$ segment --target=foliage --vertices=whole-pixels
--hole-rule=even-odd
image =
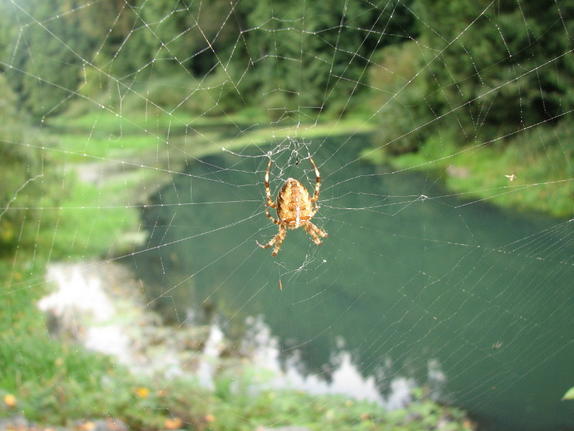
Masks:
[[[573,48],[570,35],[574,30],[574,4],[558,4],[552,0],[536,2],[448,0],[416,1],[412,9],[419,19],[419,38],[415,41],[381,50],[376,56],[382,67],[372,67],[370,83],[384,95],[375,97],[381,125],[376,144],[392,154],[415,151],[422,147],[427,138],[450,129],[450,134],[458,146],[487,141],[516,132],[536,124],[557,122],[562,114],[574,108],[574,59],[569,51]]]
[[[552,120],[558,115],[574,107],[574,58],[566,53],[573,48],[570,35],[574,32],[574,14],[574,3],[558,4],[553,0],[526,2],[506,0],[496,2],[463,0],[454,2],[449,0],[436,0],[431,2],[418,1],[415,8],[423,24],[432,22],[432,26],[421,26],[420,42],[431,48],[427,53],[438,53],[436,59],[428,55],[424,60],[427,66],[419,84],[425,93],[420,102],[424,102],[434,117],[446,114],[448,125],[458,127],[459,142],[463,144],[474,140],[485,141],[540,122]],[[434,130],[445,127],[445,121],[436,121]],[[560,13],[564,20],[557,19]]]
[[[0,34],[0,59],[8,68],[9,80],[20,101],[33,115],[41,117],[58,113],[78,94],[118,111],[125,100],[171,111],[177,109],[197,114],[214,115],[235,112],[261,103],[273,119],[314,120],[318,113],[328,110],[337,117],[352,109],[355,96],[365,92],[371,55],[377,47],[400,42],[414,36],[414,17],[407,11],[412,0],[383,2],[341,1],[281,3],[249,0],[235,3],[222,0],[200,3],[189,0],[174,2],[153,2],[138,0],[129,3],[110,1],[96,6],[87,0],[48,1],[26,0],[16,5],[0,5],[6,26]],[[147,84],[161,81],[164,85],[156,91]]]
[[[26,125],[26,119],[16,108],[17,104],[16,97],[7,84],[5,76],[0,73],[0,94],[4,94],[0,101],[0,117],[3,123],[0,129],[0,172],[2,172],[2,187],[0,187],[0,255],[7,250],[13,249],[17,243],[20,230],[25,219],[34,218],[34,213],[31,209],[27,211],[18,208],[34,207],[34,201],[42,192],[44,158],[40,149],[34,147],[39,145],[40,139],[39,134]]]
[[[574,398],[574,387],[572,387],[566,392],[562,398],[564,400],[573,400]]]
[[[80,21],[82,14],[64,13],[75,6],[73,1],[43,0],[27,0],[14,3],[4,2],[0,7],[0,13],[5,14],[8,18],[11,31],[5,36],[9,38],[6,44],[11,48],[10,67],[6,71],[9,83],[18,96],[21,104],[34,116],[41,117],[58,111],[64,102],[70,98],[81,81],[80,70],[94,44],[81,30]],[[2,56],[3,63],[9,59]],[[55,15],[60,19],[53,19]]]
[[[249,71],[242,83],[243,93],[257,95],[276,119],[293,117],[303,121],[314,120],[321,111],[335,109],[334,114],[340,115],[350,109],[353,96],[363,92],[367,82],[369,59],[376,47],[400,41],[399,37],[392,39],[384,37],[380,31],[411,36],[413,17],[406,12],[404,5],[411,2],[377,2],[377,7],[358,1],[343,2],[335,1],[286,3],[280,4],[270,1],[248,0],[239,4],[240,11],[245,18],[245,28],[258,30],[248,32],[242,51],[233,57],[234,71],[241,73],[245,70]],[[377,30],[374,32],[360,32],[359,28]]]
[[[379,91],[371,99],[372,108],[380,125],[373,141],[390,154],[400,154],[414,151],[419,148],[422,136],[426,133],[425,129],[419,131],[416,127],[432,120],[426,107],[424,91],[421,86],[413,83],[416,78],[416,73],[422,65],[420,45],[415,40],[398,45],[391,45],[379,51],[374,57],[374,64],[370,70],[370,84]]]
[[[462,151],[455,131],[448,129],[427,138],[417,151],[380,159],[380,151],[370,151],[364,154],[366,158],[378,163],[387,162],[399,169],[430,169],[440,173],[448,188],[467,197],[485,200],[502,206],[544,212],[559,217],[568,217],[572,215],[572,198],[574,194],[574,149],[571,144],[574,137],[574,128],[569,121],[563,121],[555,125],[540,126],[521,133],[508,140],[506,146],[488,146],[480,143],[467,147]]]
[[[378,154],[371,152],[366,156],[373,161],[387,161],[400,168],[439,169],[450,188],[504,205],[545,211],[558,216],[572,215],[571,202],[574,191],[571,180],[574,155],[567,143],[571,141],[573,130],[568,115],[574,106],[574,60],[570,35],[574,33],[574,5],[547,0],[538,2],[447,0],[419,1],[415,2],[412,9],[418,18],[419,34],[418,40],[378,50],[375,64],[370,71],[370,84],[378,91],[372,99],[379,123],[373,142]],[[452,173],[463,168],[464,174]]]
[[[230,430],[252,430],[260,426],[302,425],[314,430],[363,430],[382,429],[412,431],[432,429],[441,424],[443,430],[472,430],[473,425],[460,410],[439,405],[421,396],[406,408],[389,412],[375,403],[351,400],[341,396],[314,396],[295,391],[261,389],[257,374],[233,372],[234,385],[229,385],[229,378],[224,375],[215,380],[216,391],[209,391],[199,386],[195,380],[182,377],[167,380],[158,378],[133,376],[123,368],[112,364],[106,357],[56,344],[47,338],[39,337],[16,340],[1,337],[0,360],[7,366],[0,370],[0,397],[10,395],[11,403],[0,403],[0,417],[12,415],[14,403],[27,418],[44,424],[65,425],[80,420],[112,417],[126,422],[131,429],[161,430],[174,428],[170,424],[178,423],[178,429],[223,431]]]

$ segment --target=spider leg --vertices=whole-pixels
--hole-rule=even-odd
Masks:
[[[327,232],[317,226],[312,223],[311,224],[312,229],[316,232],[314,233],[318,234],[320,237],[324,238],[328,237],[328,236]]]
[[[265,209],[265,213],[266,217],[270,219],[274,224],[280,225],[281,223],[280,221],[276,219],[271,215],[269,211],[269,207],[266,207]]]
[[[272,201],[271,195],[269,179],[271,167],[272,165],[272,160],[270,159],[266,170],[264,183],[266,195],[266,204],[267,206],[272,208],[276,208],[276,203]]]
[[[315,203],[318,201],[320,192],[321,181],[320,174],[319,170],[312,157],[310,156],[309,155],[309,160],[313,167],[315,172],[316,179],[316,183],[314,193],[311,199],[311,202]]]
[[[262,248],[269,248],[275,246],[272,253],[272,257],[277,255],[286,236],[287,229],[283,225],[279,225],[279,231],[269,242],[265,244],[261,244],[257,241],[257,245]]]
[[[313,241],[316,245],[318,245],[322,244],[322,242],[321,238],[325,238],[329,235],[323,230],[318,227],[308,220],[304,225],[304,228],[306,232],[310,235]]]
[[[276,203],[272,201],[269,180],[270,171],[272,164],[271,158],[269,161],[266,171],[265,176],[265,181],[264,183],[266,195],[266,204],[265,213],[266,217],[270,219],[273,223],[279,225],[280,221],[276,219],[271,215],[269,211],[269,207],[272,208],[276,208]]]

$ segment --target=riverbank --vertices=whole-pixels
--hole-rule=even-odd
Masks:
[[[5,365],[0,372],[0,417],[12,418],[4,423],[8,427],[21,423],[20,429],[52,427],[90,431],[96,429],[99,419],[111,419],[132,429],[259,430],[295,425],[311,430],[380,429],[422,430],[428,428],[466,430],[474,428],[461,411],[433,403],[420,391],[414,394],[415,401],[404,409],[388,412],[378,405],[337,396],[312,396],[297,391],[262,389],[267,373],[238,358],[229,358],[229,367],[222,367],[209,385],[202,385],[192,371],[182,372],[184,364],[199,368],[203,362],[212,365],[217,358],[205,356],[210,337],[202,328],[183,328],[177,337],[186,348],[176,353],[165,349],[174,346],[174,335],[142,302],[136,291],[137,282],[112,263],[113,257],[129,253],[143,241],[138,224],[138,210],[152,192],[169,180],[174,172],[181,172],[186,157],[197,157],[211,149],[202,135],[170,147],[170,157],[158,149],[157,142],[127,135],[114,139],[87,137],[74,139],[69,136],[60,139],[58,145],[45,151],[54,155],[51,167],[62,177],[61,194],[56,206],[49,200],[39,202],[36,209],[43,215],[24,226],[22,240],[14,255],[0,261],[3,290],[0,318],[0,362]],[[94,353],[80,346],[81,340],[101,341],[95,328],[109,340],[110,324],[116,333],[126,333],[129,327],[149,340],[165,339],[154,347],[147,345],[131,352],[135,340],[125,339],[105,346],[126,348],[119,352]],[[83,301],[110,307],[98,307],[102,321],[95,320],[94,311],[79,307],[65,328],[57,315],[66,299],[74,295]],[[269,137],[269,131],[256,130],[253,135],[244,134],[232,140],[212,139],[220,147],[237,148]],[[343,129],[326,126],[311,133],[339,133]],[[136,359],[155,364],[139,374]],[[292,136],[292,129],[278,129],[274,136]],[[156,365],[167,365],[172,378],[166,378],[166,370],[158,371]],[[79,325],[79,317],[96,324],[92,327]],[[38,305],[51,310],[49,318],[38,311]],[[178,358],[179,364],[165,364],[165,357]],[[115,273],[117,285],[104,277]],[[110,308],[116,308],[117,314],[110,314]]]
[[[471,203],[477,201],[486,201],[501,207],[544,213],[556,217],[565,218],[574,216],[574,165],[570,161],[574,159],[574,149],[568,144],[574,137],[574,130],[565,121],[554,127],[537,127],[496,142],[473,142],[460,146],[448,133],[428,138],[418,150],[399,154],[391,154],[378,140],[377,125],[358,118],[315,124],[295,124],[285,127],[269,127],[267,122],[250,122],[243,113],[226,117],[193,118],[180,115],[154,117],[136,114],[120,118],[106,111],[68,118],[56,117],[51,124],[56,130],[66,128],[67,133],[62,136],[60,148],[53,154],[56,158],[66,161],[106,161],[126,169],[145,166],[144,171],[156,170],[159,155],[168,153],[157,149],[168,149],[171,159],[199,157],[224,149],[231,151],[249,146],[256,146],[291,138],[303,140],[324,137],[374,132],[372,149],[363,151],[363,159],[378,165],[385,164],[392,166],[396,172],[415,170],[430,172],[442,180],[446,188]],[[158,134],[158,130],[169,130],[174,137],[170,139]],[[130,161],[129,154],[139,149],[138,160]],[[141,151],[148,153],[142,158]]]
[[[555,127],[538,127],[514,136],[503,142],[475,142],[463,146],[454,143],[448,134],[427,139],[417,151],[400,154],[389,154],[379,142],[374,142],[374,148],[363,152],[363,158],[373,163],[391,165],[397,173],[409,170],[427,171],[441,179],[448,190],[458,195],[470,205],[474,202],[488,202],[501,207],[543,213],[560,218],[571,218],[574,214],[574,148],[570,143],[574,137],[574,130],[567,121]]]

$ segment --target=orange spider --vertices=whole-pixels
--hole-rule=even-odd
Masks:
[[[282,187],[278,195],[276,203],[272,201],[269,181],[269,177],[272,164],[270,159],[267,167],[265,177],[266,207],[265,213],[267,217],[279,226],[279,231],[268,243],[264,244],[256,243],[262,248],[267,248],[274,247],[272,254],[273,256],[277,255],[286,236],[287,229],[296,229],[302,226],[311,237],[316,246],[322,243],[321,238],[328,237],[327,233],[312,223],[311,220],[317,212],[319,208],[317,204],[320,191],[320,173],[313,159],[309,156],[309,160],[315,170],[316,178],[316,184],[314,193],[311,198],[306,188],[297,180],[292,178],[288,178]],[[278,219],[273,218],[269,211],[269,208],[276,208]]]

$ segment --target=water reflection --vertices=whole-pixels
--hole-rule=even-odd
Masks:
[[[428,383],[442,399],[470,410],[487,429],[555,429],[574,425],[574,407],[558,400],[574,380],[572,322],[574,307],[571,285],[574,278],[572,223],[502,211],[487,205],[464,205],[422,174],[388,174],[387,170],[357,163],[344,167],[349,160],[355,160],[363,142],[343,139],[317,143],[315,159],[321,164],[324,185],[317,223],[331,234],[322,247],[315,247],[302,232],[291,231],[277,259],[254,243],[272,237],[277,228],[264,217],[262,177],[267,160],[226,154],[205,158],[188,166],[194,177],[178,176],[154,198],[154,202],[178,205],[146,208],[141,217],[150,234],[147,252],[133,256],[133,266],[147,284],[154,305],[177,325],[196,319],[206,321],[216,315],[220,329],[236,340],[255,339],[248,320],[260,315],[270,336],[266,338],[268,353],[285,373],[301,386],[362,393],[386,403],[395,403],[397,388]],[[313,180],[313,173],[302,165],[287,166],[277,159],[272,185],[275,190],[289,176]]]
[[[264,322],[261,316],[255,317],[249,316],[246,322],[249,328],[249,332],[244,338],[250,346],[251,356],[257,365],[272,372],[272,379],[266,384],[270,387],[281,388],[292,388],[306,391],[315,394],[343,394],[358,399],[362,399],[376,402],[391,410],[403,407],[411,401],[412,390],[423,383],[407,377],[397,376],[391,378],[386,396],[382,395],[374,376],[364,376],[353,360],[351,353],[345,350],[344,339],[340,338],[336,340],[339,348],[338,353],[332,357],[328,364],[323,364],[321,374],[310,373],[300,365],[305,363],[298,355],[299,350],[294,350],[292,355],[286,357],[281,349],[279,340],[272,335],[272,331]],[[440,390],[445,381],[445,377],[437,360],[430,360],[428,364],[428,374],[425,385],[431,389],[433,397],[440,398]],[[392,372],[391,360],[389,359],[379,366],[375,374],[382,376],[387,372]]]

